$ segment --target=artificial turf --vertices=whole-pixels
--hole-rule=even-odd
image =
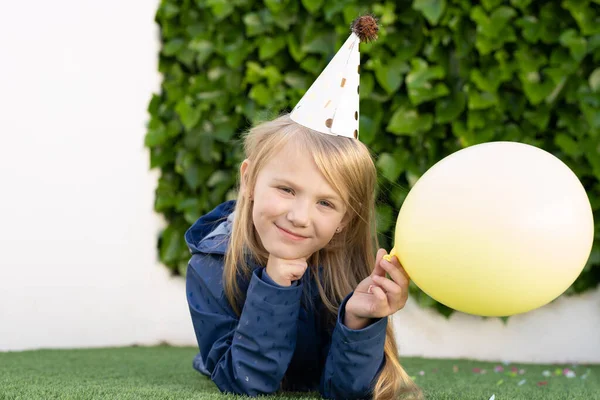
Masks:
[[[135,347],[67,350],[46,350],[0,353],[0,399],[238,399],[242,396],[222,395],[212,382],[191,369],[191,361],[196,352],[195,348],[158,346],[154,347]],[[542,400],[553,400],[600,399],[600,365],[552,365],[504,364],[465,360],[447,360],[412,358],[402,358],[402,364],[423,390],[426,398],[434,400],[476,399],[488,400],[494,395],[495,400],[513,399]],[[262,399],[319,399],[318,394],[279,393]]]

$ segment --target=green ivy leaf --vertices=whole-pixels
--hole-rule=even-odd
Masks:
[[[580,62],[585,56],[587,52],[587,42],[585,38],[578,36],[577,32],[573,29],[569,29],[561,34],[559,39],[561,44],[562,45],[568,48],[572,56],[576,61]]]
[[[466,102],[466,95],[462,92],[454,92],[451,96],[442,98],[437,101],[435,105],[435,122],[438,124],[442,124],[450,122],[454,120],[462,113],[465,108]]]
[[[376,224],[379,232],[383,232],[388,231],[395,221],[394,222],[393,212],[392,208],[388,205],[379,205],[376,209]]]
[[[433,124],[433,116],[427,113],[421,114],[415,109],[401,107],[395,111],[391,118],[386,130],[397,135],[407,135],[412,136],[430,130]]]
[[[568,135],[564,133],[558,133],[554,139],[554,143],[564,152],[572,157],[576,158],[582,155],[582,151],[580,147],[575,140]]]
[[[220,21],[224,19],[232,13],[234,9],[233,3],[229,0],[205,0],[207,5],[211,8],[212,13],[216,21]]]
[[[413,8],[423,14],[430,24],[437,25],[443,14],[446,7],[446,0],[413,0]]]
[[[324,2],[324,0],[301,0],[302,4],[311,14],[315,14],[322,6]]]
[[[407,87],[410,100],[414,105],[418,105],[422,103],[436,98],[445,96],[451,92],[444,83],[431,83],[430,81],[445,77],[445,71],[443,67],[439,65],[431,67],[424,60],[416,58],[411,61],[412,67],[411,72],[407,75],[406,80]]]
[[[408,64],[401,60],[397,59],[393,59],[387,64],[383,64],[378,60],[374,64],[374,68],[376,80],[388,94],[395,93],[401,86],[404,78],[404,74],[409,71]]]
[[[185,44],[185,40],[180,38],[175,38],[170,40],[163,46],[162,53],[167,56],[172,56],[174,55],[183,48]]]
[[[392,182],[396,182],[403,170],[403,165],[399,160],[389,153],[383,153],[379,155],[376,165],[382,173],[385,178]]]
[[[263,61],[273,57],[286,46],[286,42],[284,37],[278,36],[274,38],[269,37],[263,38],[259,43],[259,59]]]
[[[468,108],[472,110],[479,110],[489,108],[498,105],[498,98],[495,94],[487,92],[480,92],[473,90],[468,93]]]
[[[201,109],[192,107],[185,99],[178,102],[175,108],[175,110],[179,116],[179,117],[185,128],[189,130],[197,124],[201,116]]]
[[[588,79],[589,85],[593,92],[600,92],[600,67],[594,70],[590,75]]]

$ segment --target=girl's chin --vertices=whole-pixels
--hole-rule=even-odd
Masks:
[[[302,258],[308,258],[305,252],[301,252],[297,250],[291,249],[283,249],[279,246],[266,246],[265,248],[270,255],[274,257],[286,260],[294,260]]]

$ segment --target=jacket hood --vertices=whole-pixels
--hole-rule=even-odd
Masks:
[[[205,215],[199,218],[185,233],[185,241],[191,253],[195,254],[200,252],[224,254],[228,240],[224,242],[224,236],[228,238],[231,226],[231,221],[235,207],[235,200],[231,200],[221,204]]]

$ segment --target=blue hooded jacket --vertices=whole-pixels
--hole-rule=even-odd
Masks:
[[[224,257],[230,237],[235,201],[229,201],[220,205],[206,215],[198,219],[186,233],[185,238],[192,255],[188,265],[186,279],[187,297],[193,325],[200,351],[193,361],[194,368],[203,374],[209,376],[221,391],[252,396],[274,393],[280,389],[288,391],[319,391],[324,398],[343,399],[370,398],[375,381],[385,362],[384,352],[387,318],[378,319],[364,329],[352,330],[343,325],[345,305],[352,292],[344,300],[339,309],[337,319],[328,324],[325,316],[330,313],[322,306],[315,281],[309,267],[302,278],[290,287],[280,286],[268,277],[263,267],[250,263],[253,271],[249,279],[240,276],[238,282],[241,292],[247,296],[239,302],[241,316],[235,314],[225,295],[223,283]]]

